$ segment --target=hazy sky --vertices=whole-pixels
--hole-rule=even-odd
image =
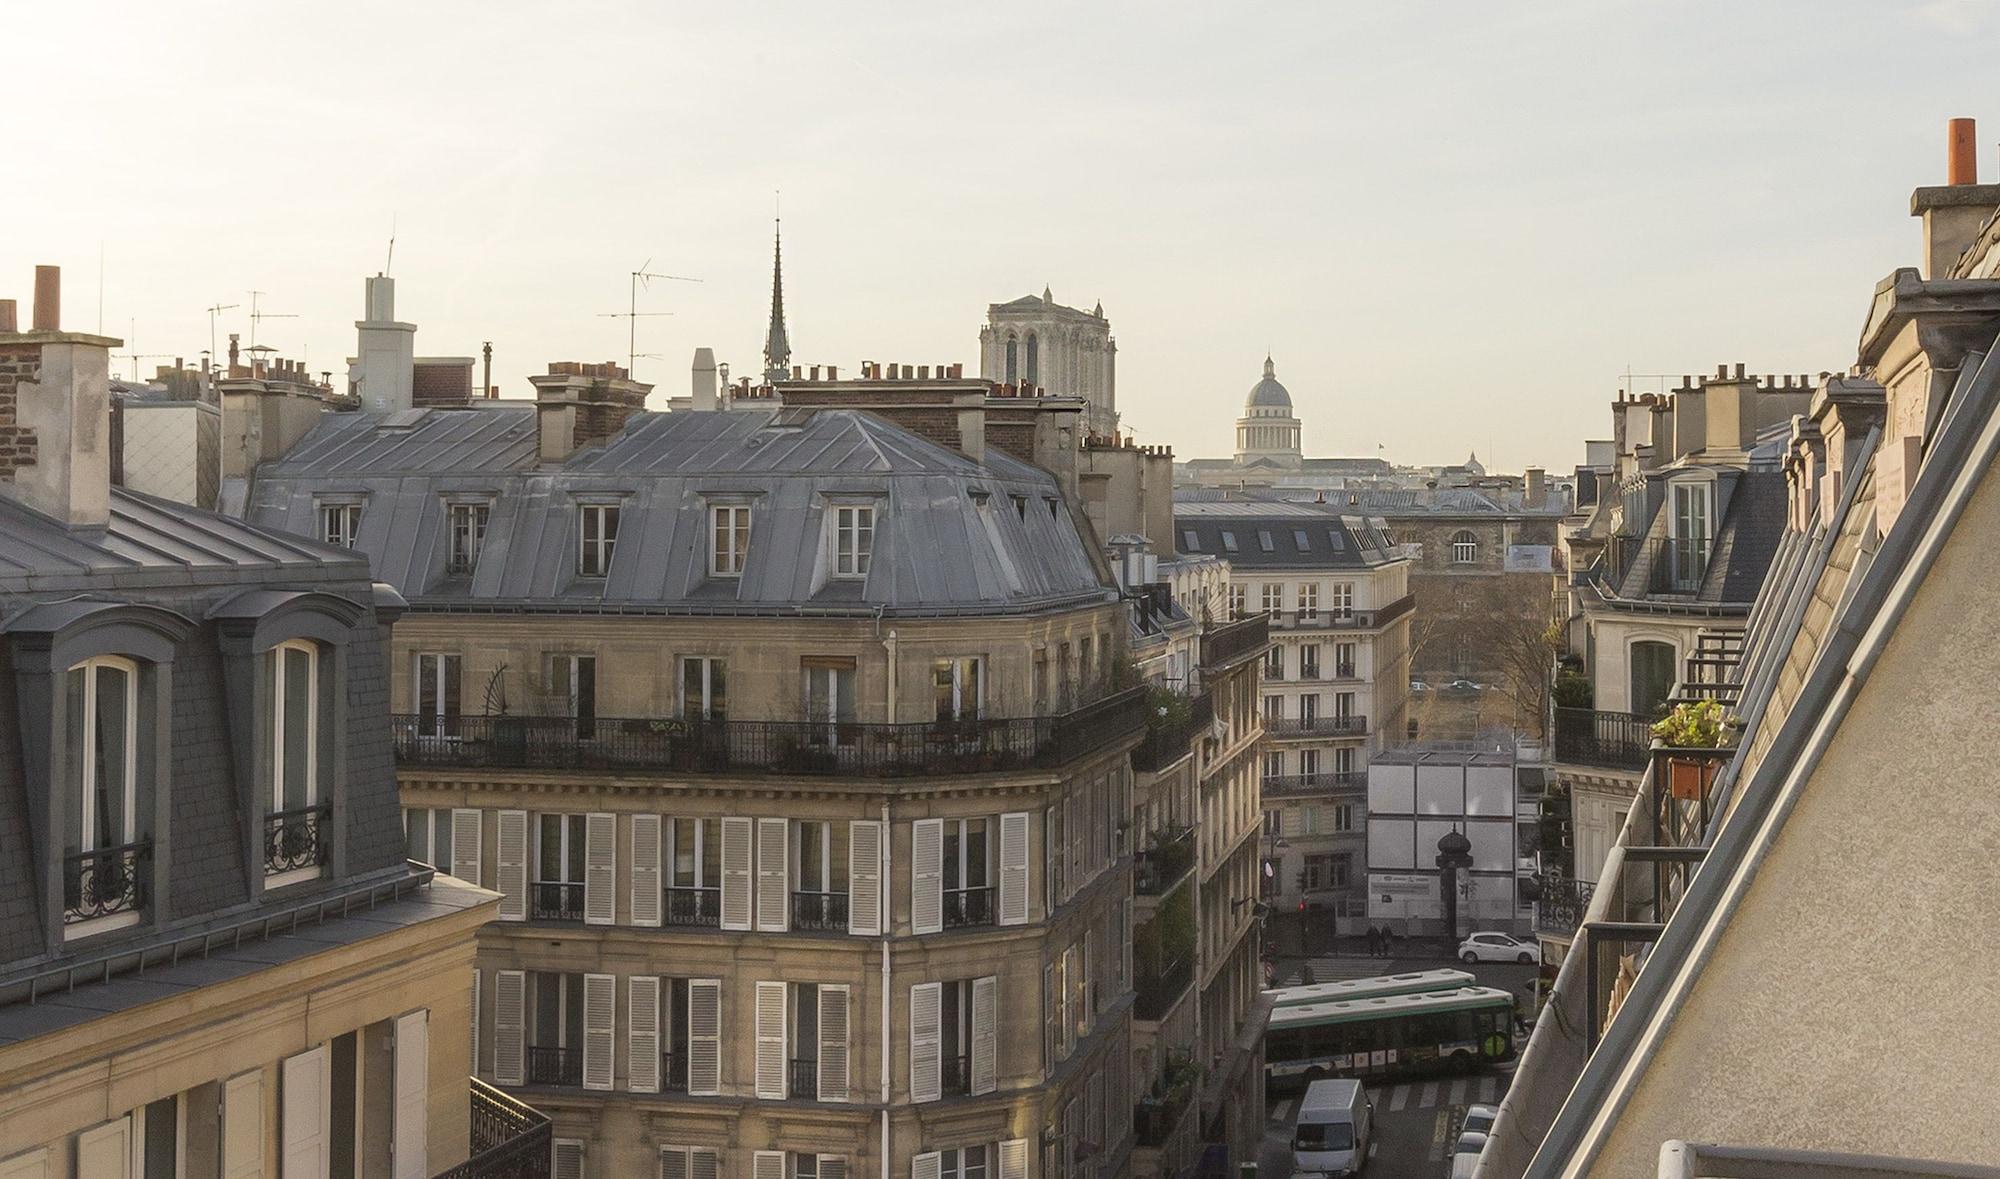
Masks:
[[[1052,287],[1058,302],[1104,305],[1119,344],[1119,407],[1142,441],[1172,443],[1181,457],[1222,455],[1268,348],[1304,419],[1307,452],[1445,462],[1475,449],[1490,466],[1573,465],[1625,372],[1682,374],[1740,360],[1756,371],[1818,371],[1848,364],[1874,281],[1918,258],[1908,190],[1943,179],[1946,118],[1981,115],[1983,178],[2000,179],[1999,21],[1985,3],[1645,3],[955,4],[361,3],[23,5],[7,13],[7,181],[0,184],[0,294],[29,300],[35,262],[65,266],[65,327],[96,327],[100,247],[104,330],[138,352],[196,357],[209,341],[208,305],[236,303],[219,327],[249,335],[250,290],[266,291],[259,340],[338,373],[394,221],[399,318],[417,322],[419,354],[470,355],[492,340],[496,382],[512,397],[550,360],[625,358],[627,274],[641,263],[704,282],[655,284],[640,306],[674,315],[640,320],[639,377],[681,393],[693,347],[708,344],[738,372],[755,371],[767,310],[773,189],[784,190],[787,302],[797,362],[976,362],[986,304]]]

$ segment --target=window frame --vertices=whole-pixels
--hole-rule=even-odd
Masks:
[[[470,575],[476,568],[485,535],[490,523],[491,503],[485,500],[452,500],[446,502],[447,575]]]
[[[830,514],[833,523],[834,559],[830,577],[845,580],[866,580],[871,566],[876,510],[873,503],[835,503]]]
[[[318,514],[319,534],[322,543],[348,549],[355,548],[365,503],[356,498],[326,498],[316,500],[315,505]],[[340,527],[334,527],[337,519]]]
[[[606,579],[613,564],[622,517],[622,502],[580,502],[578,506],[578,544],[576,566],[576,577],[595,580]]]
[[[753,536],[752,506],[746,503],[709,503],[708,508],[708,576],[715,578],[740,578],[747,563],[747,555]],[[723,544],[725,517],[728,521],[727,544]]]
[[[1478,560],[1478,543],[1476,535],[1470,529],[1460,529],[1453,534],[1450,543],[1450,563],[1454,565],[1467,565],[1476,564]]]

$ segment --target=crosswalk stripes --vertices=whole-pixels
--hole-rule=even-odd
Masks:
[[[1287,1098],[1278,1102],[1272,1109],[1271,1120],[1280,1123],[1288,1123],[1293,1103],[1292,1099]]]
[[[1436,1103],[1438,1088],[1437,1082],[1433,1081],[1425,1084],[1421,1092],[1421,1097],[1418,1104],[1418,1108],[1432,1108]]]
[[[1455,1106],[1465,1104],[1466,1081],[1463,1077],[1452,1082],[1447,1100],[1448,1104]]]
[[[1401,1111],[1407,1103],[1410,1095],[1410,1087],[1406,1084],[1396,1086],[1393,1090],[1389,1108],[1393,1112]]]
[[[1379,1108],[1394,1113],[1410,1110],[1458,1107],[1474,1102],[1491,1105],[1497,1103],[1503,1088],[1503,1078],[1491,1073],[1475,1077],[1460,1077],[1447,1082],[1434,1081],[1422,1082],[1414,1081],[1370,1088],[1369,1095]],[[1295,1106],[1295,1099],[1287,1097],[1269,1105],[1269,1120],[1275,1124],[1288,1124]]]
[[[1498,1098],[1498,1078],[1489,1074],[1481,1078],[1478,1090],[1478,1102],[1485,1104],[1493,1104]]]

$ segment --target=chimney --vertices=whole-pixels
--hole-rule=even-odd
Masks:
[[[1539,467],[1527,467],[1524,472],[1525,484],[1525,502],[1527,507],[1533,509],[1544,507],[1547,502],[1546,474],[1544,469]]]
[[[0,334],[11,334],[17,332],[17,308],[16,301],[12,299],[0,299]]]
[[[651,385],[630,380],[626,369],[613,363],[551,362],[548,375],[529,377],[537,392],[540,462],[559,464],[578,451],[605,442],[620,432],[633,414],[643,411]]]
[[[0,316],[0,494],[11,495],[26,506],[71,527],[102,527],[108,524],[111,475],[111,437],[109,375],[110,350],[123,342],[116,339],[60,330],[60,270],[50,265],[36,268],[32,332],[18,333],[12,316]]]
[[[365,280],[365,319],[355,322],[358,334],[358,355],[350,367],[350,383],[359,395],[364,412],[388,414],[412,408],[414,397],[414,325],[394,320],[394,279],[379,274]]]
[[[228,333],[228,366],[234,376],[233,371],[238,365],[240,357],[239,340],[239,333]]]
[[[694,353],[691,378],[691,407],[694,411],[705,412],[717,410],[717,367],[712,348],[699,346]]]
[[[1923,279],[1930,280],[1949,278],[1959,256],[1975,241],[1984,223],[2000,208],[2000,185],[1984,185],[1977,183],[1976,130],[1973,118],[1952,118],[1948,128],[1947,185],[1916,188],[1911,199],[1911,214],[1923,219]]]

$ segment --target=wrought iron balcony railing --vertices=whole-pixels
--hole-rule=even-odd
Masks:
[[[720,899],[721,891],[719,887],[680,887],[670,886],[665,889],[664,923],[671,926],[716,927],[720,922]]]
[[[1278,738],[1366,736],[1368,729],[1367,717],[1355,715],[1334,715],[1308,718],[1265,719],[1266,734]]]
[[[791,894],[791,927],[796,930],[826,932],[846,932],[849,924],[849,897],[847,892],[818,892],[796,891]]]
[[[1266,615],[1257,614],[1219,626],[1211,627],[1201,635],[1201,666],[1208,668],[1218,668],[1235,662],[1244,657],[1261,652],[1269,641],[1269,621]]]
[[[328,860],[331,804],[324,802],[314,805],[269,813],[265,820],[265,872],[270,875],[323,865]]]
[[[1195,865],[1194,828],[1188,827],[1162,833],[1148,849],[1139,852],[1135,857],[1135,891],[1141,895],[1154,896],[1163,895],[1185,878]]]
[[[1356,771],[1282,775],[1264,778],[1262,782],[1263,793],[1267,796],[1291,796],[1365,789],[1367,785],[1367,771]]]
[[[968,1054],[943,1055],[940,1062],[942,1093],[947,1096],[968,1095],[971,1091],[970,1058]]]
[[[1536,932],[1556,936],[1573,936],[1584,917],[1595,889],[1593,882],[1561,877],[1552,877],[1541,880],[1536,904],[1534,924]]]
[[[585,886],[580,883],[535,881],[530,888],[530,917],[537,920],[580,922],[584,919],[584,906]]]
[[[584,1057],[580,1048],[544,1046],[530,1046],[525,1049],[526,1077],[528,1083],[564,1086],[581,1086]]]
[[[584,734],[573,717],[398,715],[393,722],[398,760],[402,765],[578,770],[629,770],[719,774],[785,774],[887,778],[1047,768],[1102,749],[1144,725],[1145,690],[1136,686],[1052,716],[897,724],[597,717]]]
[[[945,928],[962,928],[992,925],[994,921],[993,898],[994,890],[990,885],[956,889],[946,889],[943,894],[943,924]]]
[[[662,1053],[660,1078],[662,1090],[668,1092],[686,1092],[688,1087],[688,1060],[686,1056],[668,1052]]]
[[[1206,691],[1190,699],[1186,720],[1179,723],[1167,721],[1157,714],[1148,717],[1149,730],[1145,739],[1133,752],[1133,768],[1146,772],[1155,772],[1180,759],[1191,751],[1195,734],[1209,726],[1213,717],[1212,697]]]
[[[470,1078],[470,1159],[437,1175],[434,1179],[548,1179],[550,1174],[552,1125],[548,1116],[475,1078]]]
[[[66,925],[127,912],[138,912],[144,908],[147,898],[147,867],[151,858],[152,841],[148,839],[67,855],[64,864],[64,920]]]
[[[1559,707],[1555,709],[1555,755],[1556,761],[1628,770],[1642,770],[1647,763],[1652,740],[1649,720],[1630,713]]]
[[[793,1059],[788,1062],[789,1095],[794,1099],[811,1100],[817,1099],[818,1082],[818,1061],[814,1059]]]
[[[1693,593],[1699,590],[1707,569],[1712,543],[1707,537],[1657,538],[1647,546],[1651,557],[1651,568],[1648,581],[1648,593]]]

